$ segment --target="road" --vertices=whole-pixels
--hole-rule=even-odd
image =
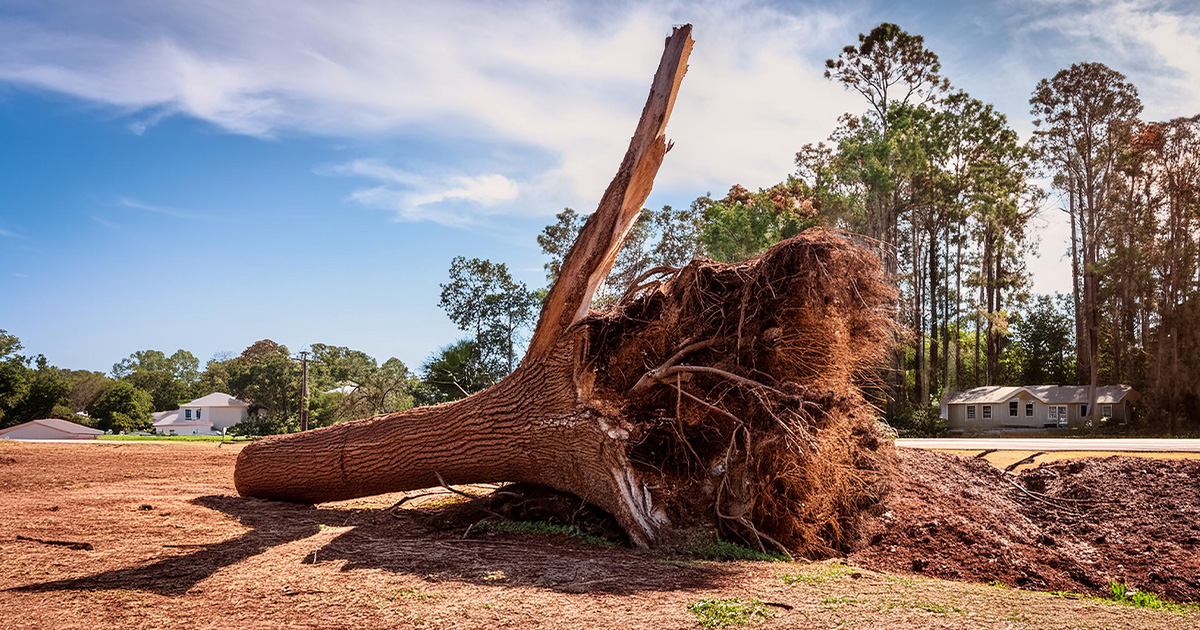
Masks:
[[[926,438],[922,439],[896,439],[896,446],[934,450],[955,450],[978,451],[992,450],[1043,451],[1159,452],[1200,453],[1200,439],[1080,438]]]

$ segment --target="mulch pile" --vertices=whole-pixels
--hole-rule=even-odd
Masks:
[[[917,573],[944,578],[1001,583],[1027,589],[1105,594],[1113,581],[1182,602],[1200,602],[1200,461],[1105,457],[1049,464],[1014,475],[1001,472],[984,460],[902,448],[893,493],[869,543],[849,558],[855,564],[884,571]]]

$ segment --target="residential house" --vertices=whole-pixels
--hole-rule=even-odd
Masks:
[[[28,439],[32,440],[49,439],[95,439],[97,435],[102,435],[103,431],[65,420],[49,418],[34,420],[7,428],[0,431],[0,439]]]
[[[249,405],[227,394],[217,392],[197,399],[183,405],[177,410],[155,413],[153,427],[156,433],[164,435],[192,435],[223,434],[226,429],[247,419]]]
[[[1061,428],[1081,426],[1083,419],[1088,416],[1089,386],[1065,386],[1036,385],[1032,386],[986,386],[946,394],[941,402],[941,416],[951,430],[983,430],[1013,428]],[[1126,384],[1097,387],[1097,412],[1094,416],[1104,421],[1124,423],[1133,418],[1133,406],[1140,398],[1140,394]]]

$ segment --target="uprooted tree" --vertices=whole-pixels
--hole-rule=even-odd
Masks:
[[[893,453],[858,385],[883,356],[893,336],[893,289],[884,280],[877,257],[845,235],[817,228],[778,244],[753,260],[729,265],[698,259],[681,268],[656,268],[639,278],[618,303],[602,312],[588,312],[592,300],[643,206],[669,145],[664,134],[693,43],[690,25],[676,28],[670,37],[637,128],[618,173],[577,239],[548,295],[525,357],[515,370],[495,386],[461,400],[258,441],[241,451],[234,476],[238,491],[245,496],[315,503],[443,485],[510,481],[541,485],[573,494],[613,515],[635,545],[661,544],[675,527],[709,526],[752,543],[815,557],[847,549],[858,539],[864,517],[884,496]]]

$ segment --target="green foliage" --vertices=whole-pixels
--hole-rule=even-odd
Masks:
[[[484,361],[476,343],[470,340],[462,340],[438,350],[423,366],[423,381],[432,397],[434,403],[460,399],[485,388],[493,384],[502,377],[502,373]]]
[[[806,195],[805,187],[796,178],[789,178],[785,183],[753,193],[738,185],[733,186],[727,196],[721,200],[703,204],[703,226],[698,234],[702,251],[715,260],[727,262],[746,260],[780,241],[793,236],[816,223],[813,205]]]
[[[543,521],[484,521],[477,524],[474,530],[481,533],[491,532],[505,534],[530,535],[558,535],[570,537],[592,545],[610,547],[615,546],[613,542],[601,537],[586,533],[577,526],[556,524]]]
[[[805,584],[819,584],[831,581],[835,581],[853,574],[859,570],[841,563],[837,564],[818,565],[808,571],[800,573],[783,575],[781,578],[785,584],[791,585],[800,583]]]
[[[789,560],[786,556],[778,552],[765,552],[753,549],[728,541],[713,537],[696,543],[688,547],[689,553],[701,559],[720,561],[739,561],[743,560],[781,562],[785,562]]]
[[[1108,586],[1112,600],[1129,606],[1159,610],[1164,610],[1181,614],[1200,612],[1200,604],[1179,604],[1168,601],[1151,592],[1133,590],[1118,582],[1110,582]]]
[[[138,388],[128,381],[117,381],[110,386],[97,400],[88,411],[98,429],[115,432],[144,430],[150,427],[151,413],[154,409],[153,399],[149,393]]]
[[[702,627],[709,628],[732,626],[743,626],[754,622],[773,618],[774,614],[768,611],[766,606],[762,601],[755,599],[725,598],[717,598],[698,601],[688,605],[687,609],[697,617],[699,623]]]
[[[867,34],[858,34],[859,46],[845,46],[838,58],[826,60],[825,78],[834,80],[859,93],[868,101],[876,115],[882,120],[893,105],[921,104],[931,101],[948,88],[948,80],[940,76],[940,64],[937,55],[925,48],[923,36],[911,35],[894,23],[882,23]]]
[[[1013,328],[1020,353],[1019,370],[1021,382],[1028,384],[1070,384],[1074,382],[1075,368],[1074,315],[1069,295],[1037,295],[1032,304],[1014,323]]]
[[[514,281],[505,264],[474,258],[468,259],[460,256],[453,259],[449,273],[449,282],[441,285],[442,290],[439,304],[460,329],[472,335],[481,359],[491,371],[507,373],[515,368],[525,332],[534,323],[540,302],[523,282]]]
[[[159,350],[144,350],[133,353],[113,366],[112,373],[114,378],[127,381],[136,387],[151,394],[155,412],[176,409],[180,400],[190,400],[199,377],[199,361],[194,355],[184,350],[178,350],[169,357]]]
[[[214,435],[192,435],[178,436],[156,435],[124,435],[115,434],[98,436],[96,439],[110,441],[150,441],[173,442],[215,442],[234,441],[234,438],[228,436]],[[245,441],[240,439],[236,441]]]
[[[623,243],[610,273],[594,298],[595,303],[602,305],[615,301],[628,289],[634,280],[656,266],[679,267],[689,262],[697,252],[699,245],[699,235],[703,222],[702,201],[698,199],[689,209],[675,209],[668,205],[657,211],[645,207]],[[553,281],[557,278],[563,261],[577,237],[585,222],[584,218],[568,207],[556,216],[556,223],[546,226],[537,238],[539,246],[550,259],[545,265],[548,280]]]

